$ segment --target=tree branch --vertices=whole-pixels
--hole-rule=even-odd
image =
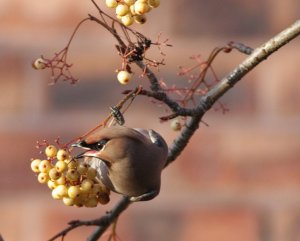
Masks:
[[[198,128],[201,120],[203,116],[222,95],[224,94],[256,66],[268,57],[273,53],[293,39],[297,37],[300,33],[300,20],[289,27],[268,41],[260,47],[254,50],[255,51],[231,72],[225,77],[205,95],[201,99],[199,105],[196,109],[198,113],[191,117],[184,127],[182,131],[179,135],[174,141],[172,145],[169,149],[168,161],[166,166],[175,160],[181,153],[188,143],[190,139]],[[115,206],[122,204],[122,201]],[[164,101],[164,97],[159,100]]]
[[[168,161],[166,166],[168,165],[176,159],[184,149],[195,132],[198,128],[201,120],[203,116],[222,95],[223,95],[256,66],[272,54],[290,41],[297,37],[300,33],[300,19],[293,24],[289,27],[265,43],[261,46],[254,50],[254,52],[225,77],[205,95],[201,99],[197,108],[196,106],[197,112],[190,119],[186,124],[179,135],[174,141],[172,145],[169,149]],[[116,204],[115,209],[121,204],[123,204],[122,200]],[[121,215],[119,214],[126,209],[116,209],[122,211],[119,213],[115,216]],[[159,100],[164,101],[164,97]],[[92,239],[88,241],[92,241]],[[129,206],[129,199],[128,204]]]
[[[131,203],[127,197],[122,197],[122,198],[115,206],[111,212],[110,212],[105,216],[103,216],[107,218],[106,219],[105,225],[99,225],[92,235],[86,240],[88,241],[94,241],[98,240],[101,236],[114,221],[116,221],[116,220],[123,211],[127,209],[127,208]]]
[[[87,239],[87,241],[91,241],[98,240],[98,239],[105,231],[117,218],[130,204],[129,198],[125,197],[123,197],[115,206],[112,210],[108,212],[103,216],[97,219],[93,220],[84,221],[76,220],[69,222],[70,226],[54,236],[50,239],[47,241],[53,241],[59,237],[64,237],[67,233],[76,228],[82,226],[98,226],[94,233]]]
[[[150,87],[153,92],[156,92],[161,91],[161,87],[160,86],[157,78],[155,74],[145,65],[143,61],[135,61],[135,64],[144,71],[150,83]]]
[[[200,103],[196,109],[198,114],[189,121],[181,133],[173,143],[169,153],[169,156],[167,166],[171,162],[175,160],[187,144],[189,140],[197,128],[203,116],[213,105],[218,99],[222,96],[240,80],[260,63],[280,48],[295,38],[300,34],[300,19],[293,24],[289,27],[281,32],[277,35],[253,51],[253,53],[240,64],[217,84],[212,88],[200,99]],[[198,124],[194,123],[198,120]]]
[[[240,64],[228,75],[224,78],[206,94],[203,98],[208,98],[211,100],[211,104],[214,104],[216,100],[217,100],[231,88],[248,73],[255,67],[264,60],[268,58],[269,56],[295,38],[300,34],[300,19],[293,24],[289,27],[284,30],[256,49],[255,49],[253,53]]]
[[[186,109],[187,113],[186,114],[191,116],[176,139],[174,141],[169,149],[168,161],[166,166],[168,165],[176,159],[184,149],[195,132],[198,128],[204,114],[212,107],[214,103],[248,73],[269,56],[300,34],[300,19],[289,27],[261,46],[254,50],[252,54],[248,57],[232,71],[203,96],[202,96],[198,105],[194,110]],[[88,238],[88,241],[96,241],[103,233],[130,204],[129,198],[123,197],[115,206],[111,211],[101,218],[91,221],[79,221],[71,222],[69,227],[64,230],[51,239],[50,241],[62,236],[63,237],[71,230],[80,226],[87,226],[94,225],[99,226],[95,232]],[[185,108],[181,107],[166,95],[156,84],[156,76],[153,80],[153,74],[147,67],[145,70],[150,82],[152,85],[152,91],[143,91],[140,93],[159,100],[165,103],[174,113],[179,115],[182,114]],[[139,67],[144,69],[144,64],[136,63]],[[182,111],[182,113],[176,113]]]

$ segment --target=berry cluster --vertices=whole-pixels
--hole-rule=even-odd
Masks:
[[[141,24],[145,24],[146,20],[145,14],[152,10],[153,8],[157,8],[160,4],[160,0],[106,0],[106,6],[110,8],[115,8],[116,14],[118,19],[120,19],[122,23],[126,26],[130,26],[131,25],[135,22]]]
[[[97,177],[97,171],[87,163],[81,162],[71,156],[67,150],[63,149],[58,149],[53,145],[48,145],[45,150],[45,153],[47,157],[45,160],[35,159],[31,161],[31,167],[32,171],[38,174],[38,182],[45,184],[52,190],[52,197],[57,200],[62,200],[65,205],[70,206],[74,205],[78,207],[96,207],[99,203],[104,205],[108,203],[109,201],[110,190],[105,187]]]

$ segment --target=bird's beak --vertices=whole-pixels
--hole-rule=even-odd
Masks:
[[[87,150],[79,154],[75,157],[77,159],[87,157],[95,157],[95,155],[96,151],[91,150],[88,146],[86,142],[83,140],[72,144],[71,146],[73,147],[77,147]]]
[[[100,158],[97,156],[97,151],[92,150],[88,150],[84,152],[79,154],[79,155],[76,156],[76,158],[92,157]]]
[[[70,146],[73,147],[82,147],[80,143],[82,142],[76,142],[78,143],[74,143]]]
[[[70,146],[75,147],[79,147],[85,149],[91,149],[87,146],[89,145],[83,140],[80,141],[75,143],[74,143]]]

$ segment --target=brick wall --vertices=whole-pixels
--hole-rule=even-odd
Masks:
[[[223,102],[231,109],[226,115],[212,111],[204,118],[210,127],[203,125],[178,160],[164,171],[161,194],[154,201],[134,204],[119,220],[118,233],[122,240],[137,240],[260,241],[300,241],[300,116],[300,75],[299,64],[300,40],[296,39],[257,68],[223,98]],[[2,0],[0,4],[0,110],[0,191],[0,232],[5,240],[13,241],[22,240],[38,241],[47,239],[64,227],[70,219],[92,219],[98,217],[111,207],[118,197],[114,195],[111,203],[106,207],[101,207],[96,210],[69,208],[51,199],[48,189],[38,184],[29,168],[30,158],[36,156],[35,141],[46,138],[50,141],[59,136],[66,141],[84,132],[100,121],[107,113],[109,107],[121,98],[120,92],[127,87],[118,86],[113,71],[120,66],[120,60],[114,50],[114,42],[108,34],[91,23],[87,23],[80,31],[71,46],[70,59],[74,64],[74,74],[82,80],[75,86],[63,83],[48,87],[49,73],[34,71],[30,65],[31,61],[42,54],[48,56],[64,47],[76,23],[90,13],[96,13],[89,1],[53,0],[47,2],[38,1]],[[300,4],[298,0],[248,1],[227,0],[199,1],[189,0],[163,1],[159,9],[149,15],[149,23],[139,29],[154,39],[161,30],[166,37],[170,37],[174,47],[166,50],[168,63],[158,74],[168,80],[180,81],[176,76],[177,66],[190,64],[189,55],[201,53],[205,57],[214,47],[232,40],[244,42],[255,47],[295,20],[299,14]],[[176,134],[169,129],[168,124],[159,124],[157,117],[161,111],[142,98],[126,116],[128,125],[155,129],[162,133],[170,144]],[[233,52],[221,57],[215,64],[215,68],[221,77],[245,57]],[[67,236],[66,240],[84,240],[92,229],[82,228]]]

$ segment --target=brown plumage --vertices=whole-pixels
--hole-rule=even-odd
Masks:
[[[86,161],[92,166],[97,169],[99,177],[104,184],[111,190],[129,197],[133,201],[140,201],[149,200],[158,195],[160,188],[161,172],[166,163],[168,151],[167,144],[161,136],[153,130],[135,129],[122,126],[116,126],[114,127],[102,128],[86,137],[80,142],[73,145],[87,149],[81,156],[86,158]]]

